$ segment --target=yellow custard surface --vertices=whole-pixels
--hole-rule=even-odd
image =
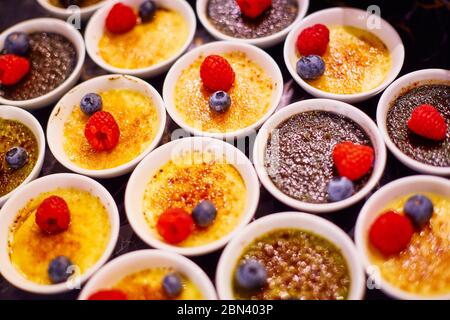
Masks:
[[[14,223],[10,226],[9,239],[9,254],[12,263],[23,276],[32,281],[39,284],[51,284],[47,271],[50,261],[59,256],[65,256],[69,258],[81,274],[94,265],[104,253],[110,238],[111,229],[108,212],[99,198],[83,190],[59,188],[52,191],[43,193],[29,201],[18,213]],[[61,197],[66,201],[70,211],[71,221],[68,230],[54,235],[49,235],[41,231],[35,221],[36,210],[44,199],[53,195]]]
[[[432,193],[422,193],[432,201],[434,208],[434,212],[429,224],[419,231],[415,232],[408,247],[399,254],[391,257],[385,257],[379,254],[377,250],[369,245],[370,257],[371,261],[380,269],[381,275],[387,282],[400,289],[410,293],[426,297],[430,297],[450,293],[450,198],[440,195]],[[409,194],[390,203],[386,207],[385,211],[390,210],[395,210],[401,214],[406,201],[414,194]]]
[[[322,57],[325,63],[325,72],[319,79],[306,81],[312,86],[323,91],[338,94],[353,94],[367,92],[377,87],[384,81],[391,69],[391,59],[389,50],[383,42],[376,36],[372,33],[358,28],[347,26],[328,26],[330,33],[330,41],[326,52]]]
[[[181,208],[190,213],[197,204],[206,199],[212,202],[217,210],[217,215],[213,224],[206,228],[196,228],[189,237],[176,245],[184,247],[193,247],[207,244],[219,239],[233,231],[239,223],[246,206],[246,187],[244,181],[239,172],[234,166],[210,152],[187,151],[176,156],[164,165],[151,177],[144,194],[143,205],[143,212],[151,230],[160,240],[164,241],[157,231],[156,226],[159,216],[169,208]]]
[[[119,281],[113,288],[120,290],[126,294],[129,300],[164,300],[171,299],[165,293],[162,286],[163,280],[166,275],[173,272],[172,268],[166,267],[155,268],[147,269],[130,274]],[[175,299],[180,300],[200,300],[204,298],[196,285],[184,275],[180,274],[182,281],[183,290],[180,295]]]
[[[120,136],[118,145],[113,149],[109,151],[97,151],[93,149],[87,140],[84,135],[84,130],[89,117],[83,113],[78,105],[74,107],[72,112],[68,119],[64,125],[64,150],[70,161],[82,168],[93,170],[98,170],[114,168],[132,160],[141,154],[154,140],[160,125],[156,107],[151,99],[138,91],[127,89],[113,89],[98,93],[102,97],[103,105],[103,111],[107,111],[113,115],[120,129]]]
[[[137,69],[149,67],[167,60],[173,57],[180,51],[187,41],[189,31],[187,22],[180,12],[168,9],[160,8],[157,9],[154,17],[151,21],[144,23],[138,23],[131,31],[121,34],[112,34],[105,29],[104,33],[98,44],[99,54],[105,62],[115,67],[129,69]]]
[[[200,67],[206,56],[200,56],[186,69],[182,71],[176,83],[174,97],[176,110],[187,124],[199,130],[210,132],[227,132],[239,130],[249,126],[261,119],[271,106],[272,97],[275,87],[275,85],[272,79],[263,68],[248,58],[245,53],[236,51],[222,54],[221,54],[231,65],[235,73],[235,81],[232,87],[228,92],[231,98],[231,106],[225,113],[219,113],[211,110],[209,106],[209,98],[212,93],[204,87],[200,75]]]

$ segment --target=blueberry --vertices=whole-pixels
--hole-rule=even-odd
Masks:
[[[405,214],[409,217],[415,226],[420,228],[427,224],[431,218],[433,213],[433,205],[429,198],[423,195],[415,195],[409,198],[405,204],[404,209]]]
[[[182,286],[182,282],[180,276],[176,273],[171,273],[167,275],[166,275],[163,280],[163,287],[164,291],[169,297],[174,298],[180,295],[181,292],[183,287]]]
[[[307,80],[311,80],[319,78],[325,71],[325,64],[323,60],[320,56],[314,55],[310,55],[305,57],[300,58],[297,64],[297,72],[301,78]]]
[[[91,115],[98,111],[102,110],[102,97],[95,93],[89,93],[85,95],[84,95],[81,100],[80,105],[81,110],[87,115]]]
[[[197,226],[203,227],[207,227],[213,223],[215,218],[216,218],[217,212],[217,211],[213,203],[208,200],[202,200],[192,211],[192,216],[194,221]]]
[[[29,50],[30,47],[29,38],[27,34],[22,32],[14,32],[10,34],[9,34],[5,40],[4,47],[7,53],[18,55],[22,56],[27,54]]]
[[[26,163],[28,158],[28,154],[26,150],[24,148],[20,147],[13,147],[6,152],[6,161],[9,166],[14,169],[19,169],[23,167]]]
[[[154,1],[150,0],[146,0],[140,5],[139,10],[139,15],[143,23],[144,22],[148,22],[152,20],[155,14],[156,10],[156,5]]]
[[[351,197],[354,192],[354,186],[352,181],[345,177],[338,177],[338,178],[331,180],[328,185],[328,199],[330,202],[334,202],[341,201],[345,199]]]
[[[63,7],[68,8],[70,6],[74,5],[79,6],[81,4],[81,0],[59,0],[59,2]]]
[[[267,282],[267,272],[265,268],[262,264],[255,260],[248,260],[239,265],[236,274],[236,280],[238,285],[244,289],[253,290],[259,289],[265,286]]]
[[[68,258],[64,256],[58,256],[51,261],[48,268],[48,274],[50,279],[52,283],[58,283],[65,282],[74,272],[69,268],[73,265],[69,258]]]
[[[230,107],[231,103],[231,99],[229,95],[226,92],[222,91],[218,91],[213,93],[210,97],[209,101],[209,105],[211,109],[217,112],[224,112]]]

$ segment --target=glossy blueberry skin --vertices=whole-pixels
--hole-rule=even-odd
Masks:
[[[196,225],[200,227],[207,227],[213,223],[215,219],[217,214],[217,210],[213,203],[211,201],[207,200],[203,200],[193,209],[192,214],[193,219]]]
[[[427,224],[431,218],[433,214],[434,208],[432,203],[430,199],[423,195],[418,194],[413,196],[408,199],[404,206],[404,212],[411,220],[416,227],[421,228]]]
[[[140,5],[139,10],[139,15],[143,23],[144,22],[148,22],[152,20],[155,14],[157,7],[154,1],[148,0],[146,0]]]
[[[302,79],[307,80],[313,80],[319,78],[325,71],[325,64],[323,60],[320,56],[314,55],[310,55],[305,57],[301,57],[298,61],[296,67],[297,72]]]
[[[27,151],[23,148],[21,147],[13,147],[7,151],[5,156],[8,166],[14,169],[19,169],[23,167],[26,163],[28,159],[28,155]]]
[[[9,34],[5,40],[4,47],[5,51],[8,53],[17,55],[22,56],[26,55],[28,52],[30,47],[28,34],[21,32],[14,32],[10,34]]]
[[[171,273],[167,275],[166,275],[163,280],[163,289],[164,291],[169,297],[174,298],[179,296],[180,295],[183,288],[182,286],[182,282],[180,276],[176,273]]]
[[[262,264],[255,260],[248,260],[240,264],[236,272],[235,279],[237,283],[241,288],[249,290],[255,290],[259,289],[263,287],[267,284],[267,272],[265,268]]]
[[[218,91],[213,93],[210,97],[209,101],[209,105],[212,110],[216,112],[222,113],[226,111],[227,111],[231,104],[231,99],[229,95],[224,91]]]
[[[50,279],[52,283],[61,283],[67,281],[68,278],[74,273],[73,270],[68,269],[74,264],[67,257],[63,256],[58,256],[51,261],[48,268],[48,274]]]
[[[83,113],[90,116],[91,115],[101,110],[103,105],[101,96],[95,93],[89,93],[85,95],[81,99],[80,103],[80,107]]]
[[[334,202],[341,201],[353,195],[354,191],[354,186],[352,181],[345,177],[338,177],[338,178],[331,180],[328,185],[328,199],[330,202]]]

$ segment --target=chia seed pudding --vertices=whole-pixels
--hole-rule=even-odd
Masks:
[[[239,7],[235,0],[209,0],[207,7],[207,14],[208,18],[215,28],[226,35],[238,38],[249,39],[259,38],[272,35],[284,29],[292,24],[295,20],[299,9],[297,0],[272,0],[272,6],[257,18],[253,19],[243,16]]]
[[[98,3],[104,0],[80,0],[76,1],[72,0],[73,1],[65,0],[67,1],[55,0],[49,0],[50,4],[54,5],[54,6],[63,8],[67,8],[72,5],[80,6],[82,8],[90,6]]]
[[[334,167],[332,156],[334,146],[338,143],[346,141],[369,146],[373,146],[366,132],[354,121],[342,115],[324,111],[309,111],[294,115],[281,124],[271,134],[266,148],[264,162],[269,176],[273,183],[285,194],[295,199],[310,203],[327,203],[327,187],[330,180],[339,176]],[[367,182],[372,172],[372,168],[368,173],[358,180],[353,181],[355,192],[359,191]]]
[[[351,281],[347,263],[340,250],[328,240],[309,232],[295,229],[278,229],[270,232],[257,239],[246,248],[237,265],[239,265],[245,261],[251,259],[256,260],[266,268],[268,278],[267,285],[261,289],[254,292],[241,289],[237,283],[233,283],[233,290],[235,298],[242,299],[272,300],[277,299],[324,300],[342,300],[348,297]]]
[[[388,134],[394,143],[403,153],[417,161],[430,165],[438,167],[446,167],[450,166],[450,129],[447,130],[447,134],[445,139],[441,141],[435,141],[421,137],[415,134],[408,129],[407,124],[414,108],[422,104],[429,104],[434,106],[443,116],[446,121],[448,127],[450,128],[450,84],[426,84],[410,89],[396,99],[388,111],[387,116],[386,123]]]
[[[63,36],[55,33],[37,32],[29,34],[30,44],[30,51],[27,58],[30,60],[30,70],[26,76],[18,83],[10,86],[0,85],[0,96],[9,100],[26,100],[38,97],[46,94],[58,87],[70,76],[74,69],[77,61],[77,53],[73,44]]]

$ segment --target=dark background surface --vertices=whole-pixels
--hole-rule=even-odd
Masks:
[[[310,0],[309,14],[318,10],[335,6],[350,6],[365,9],[370,5],[379,5],[381,9],[381,16],[392,24],[399,33],[405,46],[405,61],[399,76],[416,70],[428,68],[441,68],[450,69],[450,41],[449,36],[450,0],[412,1],[408,0],[386,1],[363,0],[355,1],[334,1]],[[133,232],[126,218],[123,203],[125,190],[129,175],[113,179],[99,180],[111,193],[117,203],[120,212],[121,226],[119,239],[111,259],[130,251],[148,248]],[[17,23],[32,18],[50,16],[47,12],[37,4],[36,0],[0,0],[0,32]],[[293,81],[285,66],[282,53],[283,44],[267,50],[280,66],[285,82],[283,105],[311,97]],[[80,292],[77,290],[60,295],[43,296],[27,293],[13,287],[0,276],[0,299],[75,299]],[[338,225],[352,237],[357,216],[366,199],[364,199],[352,207],[323,216]],[[400,177],[417,174],[404,166],[389,153],[385,172],[374,192],[381,186]],[[272,213],[293,210],[275,199],[263,188],[261,188],[261,199],[255,218]],[[201,266],[214,282],[215,270],[221,251],[191,259]],[[41,176],[56,173],[68,171],[58,163],[47,148]],[[96,67],[86,54],[86,60],[80,81],[81,82],[98,75],[106,74],[106,72]],[[371,99],[355,105],[375,120],[376,107],[380,94]],[[45,130],[53,105],[33,112]],[[198,21],[198,29],[192,46],[213,40],[211,39]],[[161,93],[165,74],[147,81]],[[367,290],[366,299],[385,299],[387,298],[380,290]],[[169,142],[170,132],[177,127],[168,117],[168,123],[162,143]],[[195,1],[189,0],[191,4],[195,7]]]

